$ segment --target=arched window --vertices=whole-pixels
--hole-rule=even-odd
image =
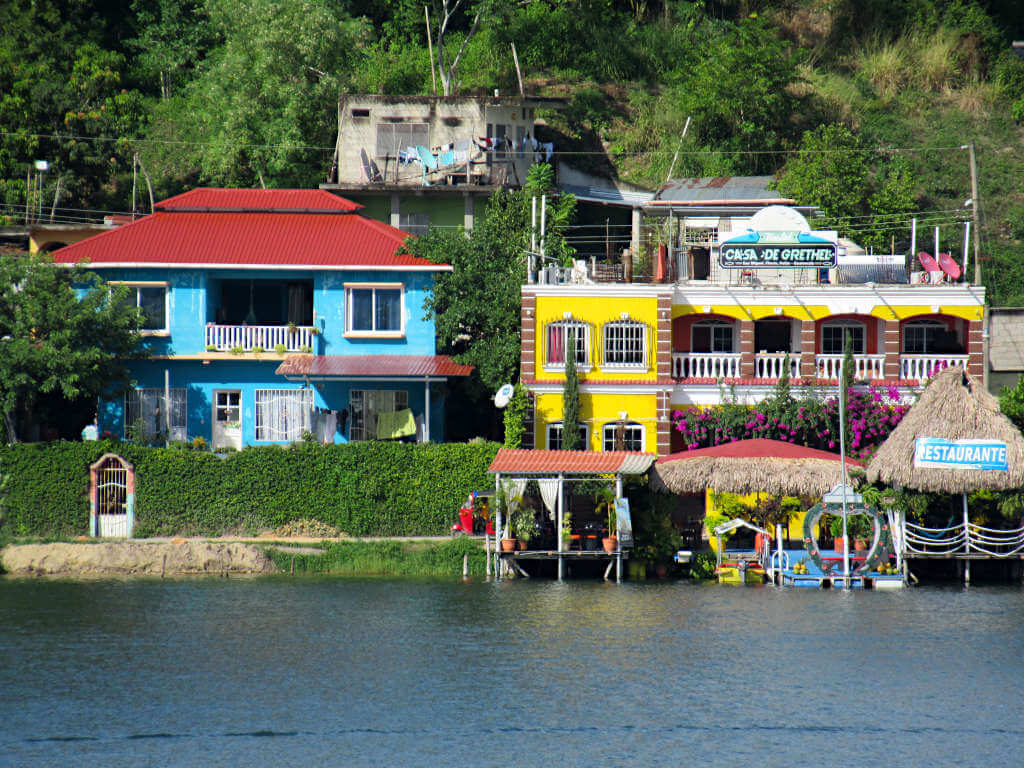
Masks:
[[[546,327],[546,364],[553,366],[564,366],[566,361],[566,351],[572,343],[575,349],[575,358],[577,365],[589,365],[590,333],[589,325],[581,321],[565,320],[548,323]]]
[[[550,450],[561,450],[562,446],[563,426],[562,422],[554,422],[547,425],[547,448]],[[583,424],[579,424],[578,426],[582,450],[589,450],[589,432],[587,426]]]
[[[694,323],[691,328],[691,352],[702,353],[732,353],[734,349],[734,328],[732,323],[719,320],[708,320]]]
[[[905,324],[903,328],[903,353],[911,354],[949,353],[959,346],[953,333],[949,331],[944,323],[934,320],[917,320]]]
[[[633,422],[613,422],[604,425],[602,435],[602,446],[604,451],[624,450],[629,451],[644,451],[644,445],[645,431],[643,425]]]
[[[603,327],[603,366],[610,368],[634,368],[647,367],[647,328],[646,324],[626,319],[606,323]]]
[[[825,322],[821,327],[821,354],[845,354],[846,337],[849,336],[852,342],[852,350],[854,354],[865,354],[865,324],[860,322],[847,320]]]

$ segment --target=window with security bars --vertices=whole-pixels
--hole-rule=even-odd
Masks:
[[[604,425],[602,439],[603,451],[614,451],[618,450],[631,451],[644,451],[644,429],[642,425],[637,423],[627,423],[621,424],[617,422]]]
[[[146,443],[162,439],[166,435],[167,439],[175,441],[183,441],[187,438],[186,409],[186,388],[170,388],[169,393],[170,429],[168,434],[165,401],[167,393],[164,388],[136,388],[125,393],[125,437]]]
[[[604,336],[603,347],[604,354],[603,364],[610,367],[621,366],[638,367],[646,365],[646,349],[647,327],[642,323],[631,321],[618,321],[605,324],[603,331]]]
[[[309,389],[256,389],[255,394],[255,440],[260,441],[281,441],[292,442],[300,440],[304,432],[311,431],[313,400],[313,391]]]
[[[403,410],[408,408],[408,392],[404,390],[351,390],[350,395],[350,420],[349,439],[353,441],[361,441],[377,439],[377,414]]]
[[[399,229],[408,234],[416,236],[423,236],[428,233],[430,220],[429,214],[421,213],[399,213]]]
[[[429,146],[429,129],[427,124],[423,123],[381,123],[376,126],[376,157],[397,157],[398,153],[408,147]]]
[[[575,360],[578,365],[589,365],[589,326],[585,323],[578,321],[560,321],[547,324],[547,352],[546,363],[552,365],[564,365],[566,361],[566,349],[575,348]]]

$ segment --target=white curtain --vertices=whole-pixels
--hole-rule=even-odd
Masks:
[[[515,497],[522,497],[526,487],[528,480],[524,478],[518,478],[514,479],[504,479],[502,482],[504,492],[510,504]]]
[[[289,390],[255,390],[256,414],[256,441],[298,441],[304,432],[310,430],[312,414],[313,394],[311,389],[293,389]]]
[[[546,508],[553,516],[556,512],[559,492],[559,480],[556,478],[542,479],[537,481],[539,486],[542,498]]]

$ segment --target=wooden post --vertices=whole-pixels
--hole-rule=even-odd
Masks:
[[[437,92],[436,83],[435,64],[433,56],[432,42],[432,38],[429,17],[429,11],[428,6],[424,5],[428,43],[428,53],[431,63],[432,87],[432,93],[436,98]]]
[[[468,554],[464,554],[463,563],[463,578],[468,578],[469,574]]]

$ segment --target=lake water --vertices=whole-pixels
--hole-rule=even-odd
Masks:
[[[1016,765],[1024,751],[1024,590],[993,587],[918,588],[895,592],[855,592],[729,587],[678,582],[628,584],[529,582],[484,583],[276,578],[252,580],[62,582],[0,579],[0,764],[13,766],[488,765]]]

